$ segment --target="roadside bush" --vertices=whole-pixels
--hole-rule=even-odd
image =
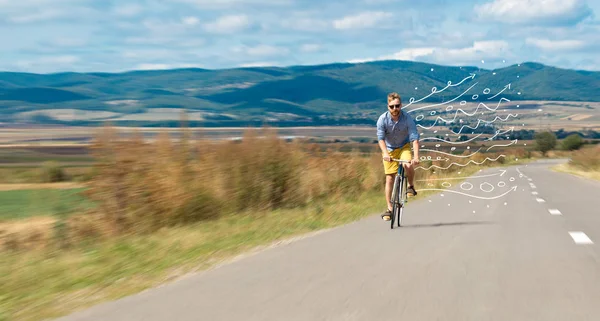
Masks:
[[[67,177],[62,167],[58,163],[53,161],[49,161],[44,163],[41,169],[41,181],[45,183],[49,183],[60,182],[66,181]]]
[[[571,157],[570,164],[584,170],[593,171],[600,171],[600,145],[596,145],[593,147],[587,148],[583,148],[575,152]]]
[[[382,182],[381,158],[362,157],[358,152],[344,153],[335,151],[312,157],[299,143],[279,139],[274,129],[247,130],[240,142],[221,142],[201,141],[193,145],[186,138],[174,142],[167,134],[161,134],[155,143],[144,142],[139,135],[120,140],[112,128],[105,128],[95,141],[91,151],[97,162],[93,171],[96,175],[90,180],[87,195],[98,204],[98,211],[115,233],[152,231],[162,227],[216,218],[225,213],[252,210],[270,210],[280,208],[302,206],[317,199],[356,196],[365,191],[379,187],[378,183]]]
[[[580,135],[576,134],[572,134],[567,137],[562,141],[561,146],[563,150],[578,150],[584,143],[583,139]]]

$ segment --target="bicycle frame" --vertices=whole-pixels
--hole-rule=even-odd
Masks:
[[[391,218],[391,229],[393,229],[395,220],[399,228],[401,225],[403,210],[407,201],[407,179],[405,171],[403,164],[409,162],[404,160],[396,159],[391,160],[399,163],[398,171],[394,183],[391,198],[392,206],[393,206]]]

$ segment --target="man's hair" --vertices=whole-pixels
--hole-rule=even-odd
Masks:
[[[400,95],[398,93],[394,92],[389,94],[388,94],[387,98],[388,102],[389,103],[394,100],[397,99],[401,102],[402,101]]]

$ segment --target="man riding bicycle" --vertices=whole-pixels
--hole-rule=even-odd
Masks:
[[[391,218],[392,212],[391,195],[396,174],[397,174],[399,163],[391,160],[392,158],[410,161],[409,163],[402,163],[407,174],[408,184],[407,195],[412,197],[417,195],[414,185],[414,165],[419,164],[419,140],[420,136],[417,130],[415,122],[412,117],[401,109],[402,105],[401,98],[396,92],[388,94],[387,98],[388,104],[388,111],[382,114],[377,121],[377,137],[379,146],[382,152],[384,169],[386,177],[385,195],[388,209],[381,217],[388,222]],[[411,150],[410,145],[411,141],[414,154],[414,158],[411,157]]]

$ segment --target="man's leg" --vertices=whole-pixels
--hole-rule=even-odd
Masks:
[[[414,167],[411,165],[413,164],[404,164],[404,169],[405,167],[406,174],[410,188],[414,186]]]
[[[392,210],[391,197],[391,193],[392,193],[395,176],[395,174],[390,174],[386,175],[386,180],[385,193],[388,209],[390,211]]]
[[[392,210],[391,197],[395,176],[398,170],[398,162],[389,162],[383,161],[384,168],[384,172],[386,179],[385,194],[387,206],[388,210],[380,216],[385,220],[391,220],[391,212]],[[399,155],[398,150],[390,151],[390,155],[394,158],[397,158]]]
[[[415,175],[414,166],[411,164],[403,164],[408,182],[407,191],[407,195],[411,197],[417,195],[417,193],[414,187],[414,179]],[[408,161],[412,160],[412,154],[411,149],[409,144],[406,144],[402,149],[402,159]]]

